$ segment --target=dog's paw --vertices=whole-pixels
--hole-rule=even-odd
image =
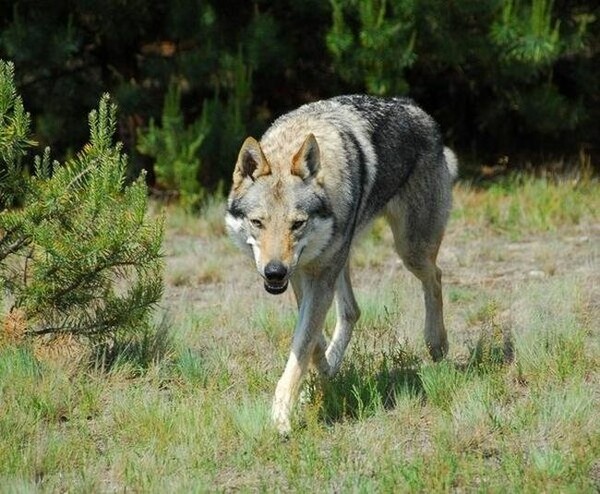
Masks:
[[[292,429],[291,424],[289,411],[284,407],[278,406],[274,404],[272,412],[272,417],[273,423],[280,435],[286,437],[290,434]]]
[[[431,357],[434,362],[438,362],[444,359],[448,352],[448,344],[447,340],[442,341],[444,342],[434,345],[428,345],[428,349]]]
[[[291,425],[291,423],[289,419],[281,419],[277,420],[274,420],[274,424],[280,436],[284,438],[288,438],[292,430]]]

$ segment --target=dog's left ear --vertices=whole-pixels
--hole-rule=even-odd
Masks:
[[[304,180],[312,176],[315,176],[319,170],[320,166],[320,150],[315,136],[312,133],[308,135],[300,149],[295,155],[292,160],[292,164],[291,173],[298,176]]]

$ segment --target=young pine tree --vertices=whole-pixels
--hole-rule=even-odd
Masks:
[[[15,313],[21,314],[23,331],[30,335],[66,333],[90,339],[103,339],[116,336],[121,332],[139,332],[148,327],[151,310],[159,300],[163,291],[161,247],[163,229],[161,220],[149,219],[147,213],[147,192],[143,177],[129,185],[125,185],[126,159],[119,144],[113,144],[116,122],[116,108],[105,94],[98,108],[89,114],[90,141],[77,156],[63,164],[50,163],[49,150],[35,160],[33,177],[25,172],[22,162],[32,144],[29,138],[29,118],[15,89],[12,64],[0,61],[0,206],[5,208],[0,213],[0,285],[8,318]]]

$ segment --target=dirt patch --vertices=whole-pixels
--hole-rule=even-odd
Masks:
[[[528,283],[540,284],[558,281],[562,278],[577,278],[584,291],[587,317],[599,314],[600,286],[600,225],[588,223],[560,228],[551,232],[525,234],[516,239],[509,234],[500,234],[486,229],[469,227],[456,219],[450,222],[438,259],[443,275],[448,328],[455,343],[473,340],[483,324],[476,312],[486,299],[492,298],[501,301],[495,324],[511,326],[510,301],[511,293]],[[204,228],[203,233],[168,231],[166,238],[166,289],[162,307],[175,315],[183,309],[199,314],[240,309],[240,304],[261,304],[283,310],[295,310],[295,300],[291,289],[277,298],[267,294],[251,260],[242,253],[223,235],[206,236]],[[411,294],[420,318],[421,299],[418,282],[404,267],[394,251],[391,234],[387,228],[379,228],[376,235],[366,235],[355,248],[352,274],[353,284],[359,299],[390,283],[413,286]],[[216,329],[213,337],[220,337]]]
[[[597,261],[600,253],[600,225],[586,225],[575,228],[570,227],[556,232],[530,235],[516,241],[504,236],[486,233],[478,238],[461,238],[460,232],[450,228],[440,254],[440,263],[444,268],[446,284],[483,285],[507,284],[519,281],[569,275],[579,273],[598,280],[600,275],[600,267]]]

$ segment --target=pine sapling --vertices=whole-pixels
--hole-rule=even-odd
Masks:
[[[121,332],[138,332],[147,328],[152,309],[161,297],[163,288],[161,247],[163,231],[162,219],[153,219],[148,217],[147,190],[143,175],[130,185],[125,183],[127,160],[121,145],[112,143],[117,124],[116,107],[105,94],[102,98],[98,108],[89,115],[90,139],[78,155],[64,164],[51,163],[48,149],[34,164],[35,176],[29,177],[22,172],[19,161],[30,144],[28,140],[28,116],[22,109],[22,102],[14,90],[11,65],[0,61],[0,170],[4,171],[0,193],[5,197],[15,193],[5,185],[22,181],[20,208],[4,209],[0,214],[0,283],[11,311],[24,314],[26,334],[33,335],[68,333],[77,336],[96,339],[111,338]],[[13,138],[14,128],[21,129],[19,140]]]

